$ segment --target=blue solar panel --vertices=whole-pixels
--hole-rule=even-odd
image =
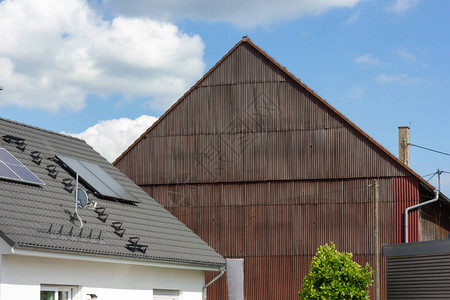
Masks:
[[[39,178],[26,168],[25,166],[21,165],[8,164],[8,165],[12,170],[13,171],[25,181],[39,183],[41,182]]]
[[[93,163],[88,162],[76,159],[58,155],[58,158],[68,167],[74,172],[78,174],[86,184],[93,188],[96,192],[105,197],[108,197],[116,199],[126,200],[132,202],[139,202],[137,198],[136,198],[99,166]]]
[[[42,181],[11,154],[5,148],[0,148],[0,178],[7,179],[15,181],[30,183],[35,184],[44,185],[44,182]]]
[[[9,178],[17,180],[20,180],[20,177],[15,174],[11,169],[7,167],[7,165],[2,162],[0,162],[0,177],[5,178]]]
[[[20,162],[5,149],[4,148],[0,148],[0,160],[7,164],[11,164],[22,165],[21,162]]]

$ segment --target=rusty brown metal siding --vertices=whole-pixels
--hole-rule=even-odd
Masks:
[[[263,130],[251,132],[235,132],[231,130],[221,133],[212,133],[185,135],[152,136],[142,141],[125,157],[116,166],[125,170],[137,184],[157,184],[211,182],[236,182],[276,180],[298,180],[400,176],[408,175],[406,171],[400,167],[372,144],[352,129],[336,127],[332,128],[274,130]],[[232,118],[229,127],[236,131],[239,125],[252,122],[251,115],[244,118]],[[132,163],[139,160],[139,164]]]
[[[449,234],[450,222],[450,213],[447,205],[441,201],[439,201],[430,205],[422,207],[420,211],[419,226],[419,231],[420,241],[447,239]]]
[[[401,212],[408,204],[419,202],[418,179],[364,134],[310,91],[288,75],[261,53],[244,43],[232,52],[179,102],[117,162],[117,166],[222,255],[229,258],[241,257],[245,259],[245,293],[247,299],[295,299],[303,278],[307,273],[311,259],[318,246],[334,240],[339,250],[352,252],[359,263],[374,263],[373,218],[374,178],[378,178],[380,185],[379,225],[380,245],[398,242],[401,237]],[[223,278],[208,289],[209,299],[225,299],[226,291]],[[385,296],[384,258],[380,257],[381,291]],[[409,216],[413,226],[417,226],[417,212]],[[207,280],[216,275],[209,274]]]
[[[147,186],[143,188],[166,207],[184,223],[212,245],[218,251],[227,257],[236,257],[244,254],[252,256],[289,255],[313,255],[319,246],[332,240],[346,249],[352,249],[353,254],[368,254],[373,252],[373,189],[371,180],[358,180],[315,182],[284,182],[232,184],[208,184],[165,186]],[[380,179],[380,224],[380,243],[390,243],[394,242],[393,201],[392,179]]]
[[[181,102],[117,164],[120,169],[126,170],[130,177],[139,184],[159,184],[205,182],[229,182],[279,180],[295,180],[405,176],[409,174],[376,146],[349,125],[308,91],[289,78],[259,55],[247,47],[240,47],[222,64]],[[180,178],[180,172],[188,174]],[[253,71],[240,72],[252,68]],[[221,70],[229,68],[233,71]]]
[[[147,186],[143,188],[198,234],[207,241],[218,241],[213,244],[214,248],[227,257],[239,256],[244,252],[248,255],[312,255],[320,245],[329,241],[333,241],[357,254],[373,253],[373,240],[370,234],[373,230],[373,188],[369,179],[359,180],[316,182],[288,182],[225,184],[208,184],[165,186]],[[394,242],[394,223],[392,179],[380,179],[380,221],[381,225],[380,243],[390,243]],[[222,237],[229,234],[234,242],[226,241]]]
[[[218,184],[162,185],[143,187],[147,192],[159,201],[210,245],[225,257],[243,257],[245,261],[245,292],[248,299],[295,299],[295,294],[301,287],[301,280],[307,274],[311,259],[319,246],[333,240],[340,250],[354,253],[356,261],[363,265],[367,262],[373,266],[373,207],[374,191],[372,179],[353,179],[337,181],[297,181],[254,183]],[[380,245],[394,242],[396,226],[393,207],[399,205],[394,198],[395,193],[393,189],[395,178],[384,178],[379,180],[380,190],[379,220],[380,224]],[[225,299],[221,285],[210,288],[209,299]],[[385,293],[384,260],[380,255],[381,269],[381,291]]]
[[[252,82],[270,82],[287,80],[288,76],[283,72],[277,68],[273,68],[273,65],[251,46],[247,44],[242,44],[242,46],[237,48],[231,55],[226,58],[228,59],[212,72],[201,84],[201,86],[228,85],[228,84],[235,85]],[[267,71],[268,69],[272,69],[272,71]]]

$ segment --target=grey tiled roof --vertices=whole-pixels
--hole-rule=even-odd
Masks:
[[[25,139],[26,147],[24,151],[17,148],[16,144],[0,139],[0,147],[5,148],[44,182],[45,186],[37,186],[0,179],[0,236],[12,246],[19,248],[27,248],[78,253],[136,258],[147,260],[215,266],[225,264],[224,259],[175,217],[82,140],[4,119],[0,119],[0,138],[5,135],[16,136]],[[98,213],[92,209],[78,209],[78,213],[84,222],[83,232],[69,220],[74,210],[74,191],[70,192],[64,189],[63,178],[74,178],[63,168],[52,160],[58,154],[97,164],[141,202],[134,205],[99,198],[92,194],[88,196],[97,202],[97,207],[104,207],[108,217],[105,223],[98,219]],[[140,237],[139,244],[149,245],[145,253],[138,251],[134,252],[126,248],[130,237]],[[113,232],[112,222],[121,221],[125,230],[123,238]],[[39,151],[42,158],[40,165],[32,161],[31,151]],[[46,169],[48,165],[56,165],[57,175],[54,179]],[[80,184],[81,189],[90,190],[86,187]]]

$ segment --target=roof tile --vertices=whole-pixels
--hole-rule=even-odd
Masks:
[[[24,138],[27,146],[23,152],[13,144],[0,139],[0,146],[6,149],[44,182],[45,186],[36,186],[4,180],[0,180],[0,231],[14,243],[13,247],[26,247],[50,249],[68,252],[82,252],[100,255],[114,255],[134,257],[151,260],[158,260],[219,266],[224,264],[224,259],[189,229],[117,169],[108,162],[83,141],[79,139],[4,119],[0,119],[0,135],[12,135]],[[106,208],[105,213],[109,214],[105,223],[98,219],[98,214],[92,209],[77,209],[84,223],[83,234],[69,219],[74,210],[74,193],[64,189],[63,179],[68,178],[75,180],[68,171],[56,163],[53,159],[57,154],[92,162],[99,166],[137,198],[141,202],[134,205],[99,198],[90,192],[89,198],[95,200],[98,205]],[[131,236],[140,236],[139,244],[149,245],[146,252],[132,252],[126,248]],[[115,221],[121,221],[125,230],[123,237],[114,234],[114,229],[111,225]],[[42,160],[39,165],[32,161],[31,151],[39,151]],[[56,165],[57,177],[49,176],[47,165]],[[97,238],[89,237],[91,230],[97,233]],[[80,187],[88,191],[90,190],[80,182]],[[97,239],[100,231],[101,231],[101,239]]]

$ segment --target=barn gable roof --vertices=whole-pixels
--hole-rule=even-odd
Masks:
[[[238,70],[228,69],[224,66],[228,59],[232,59],[235,52],[244,47],[262,57],[262,64],[271,64],[274,70],[275,78],[264,78],[268,83],[272,80],[283,80],[293,82],[298,88],[303,90],[309,95],[319,104],[326,108],[332,114],[336,117],[336,122],[340,122],[360,136],[361,136],[364,143],[370,144],[373,149],[388,160],[396,172],[404,174],[403,176],[412,176],[417,178],[423,187],[431,192],[435,188],[415,172],[409,167],[405,165],[391,153],[360,128],[332,106],[315,92],[271,57],[264,51],[255,44],[248,38],[248,37],[244,37],[193,86],[175,103],[149,128],[115,160],[114,165],[118,165],[137,145],[158,130],[158,127],[192,94],[204,87],[224,84],[216,73],[227,73],[228,81],[226,84],[240,84],[240,77],[245,76],[245,72],[252,72],[256,73],[255,70],[247,70],[243,67]],[[167,132],[167,127],[161,127],[160,132]],[[442,193],[442,197],[446,198]]]

